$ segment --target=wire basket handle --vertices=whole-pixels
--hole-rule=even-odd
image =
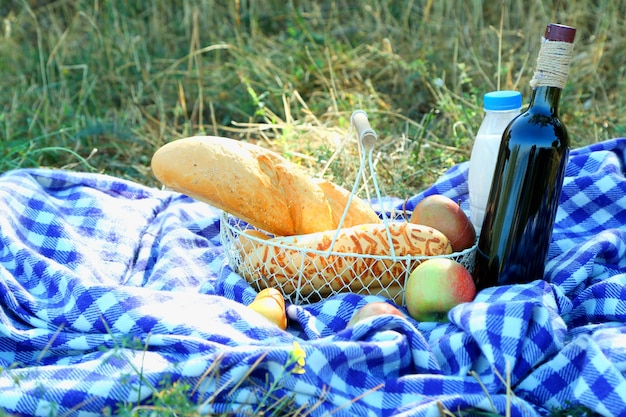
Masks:
[[[362,177],[364,168],[366,164],[366,157],[369,164],[370,173],[378,200],[382,206],[383,202],[377,181],[374,167],[372,159],[373,149],[378,137],[375,131],[372,129],[366,112],[362,110],[355,110],[351,116],[351,123],[357,131],[358,138],[363,150],[360,166],[354,185],[332,241],[327,252],[329,256],[333,249],[348,212],[352,200],[358,188],[360,178]],[[396,260],[395,250],[391,234],[388,223],[389,218],[383,206],[381,212],[383,223],[385,224],[390,252],[392,259]]]
[[[351,124],[355,127],[360,142],[364,150],[368,152],[373,148],[376,142],[378,137],[375,131],[371,127],[369,122],[367,113],[362,110],[357,110],[352,113],[351,118]]]

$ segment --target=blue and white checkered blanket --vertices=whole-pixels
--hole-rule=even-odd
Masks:
[[[449,313],[449,323],[424,323],[384,315],[344,329],[355,310],[375,298],[345,294],[309,306],[288,305],[289,327],[283,332],[247,307],[257,293],[229,267],[219,240],[219,211],[176,193],[154,189],[108,176],[50,170],[14,170],[0,178],[0,409],[21,415],[100,415],[120,404],[147,403],[165,380],[186,385],[202,412],[257,411],[267,388],[275,383],[274,397],[292,396],[291,409],[301,408],[314,416],[434,416],[446,409],[452,412],[479,410],[515,416],[538,416],[568,404],[585,406],[603,416],[626,415],[626,181],[624,177],[626,139],[617,139],[572,150],[545,273],[545,280],[481,291],[474,302],[458,306]],[[467,203],[467,163],[451,168],[434,186],[408,200],[409,210],[426,194],[441,193]],[[302,374],[287,366],[298,351],[296,341],[307,355]]]

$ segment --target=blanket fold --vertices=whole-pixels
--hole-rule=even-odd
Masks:
[[[289,328],[284,332],[247,307],[257,294],[227,262],[220,240],[220,211],[182,195],[103,175],[42,169],[13,170],[0,176],[0,382],[0,409],[20,415],[59,415],[96,416],[125,404],[149,404],[157,387],[168,381],[186,385],[200,412],[273,413],[279,415],[300,409],[314,416],[433,416],[443,408],[454,412],[484,411],[515,416],[540,416],[565,405],[584,406],[602,416],[624,415],[626,406],[626,181],[624,177],[626,139],[618,138],[571,151],[543,281],[485,289],[471,302],[451,309],[447,323],[430,323],[390,316],[373,317],[347,329],[346,324],[359,307],[380,297],[342,293],[311,305],[288,305]],[[467,162],[452,167],[435,184],[411,197],[405,205],[410,210],[427,195],[440,193],[458,200],[467,211]],[[280,413],[265,409],[268,394],[275,401],[287,398]],[[399,209],[404,202],[391,198],[384,203]]]

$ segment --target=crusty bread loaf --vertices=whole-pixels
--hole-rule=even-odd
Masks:
[[[435,256],[453,253],[449,241],[445,235],[431,227],[404,222],[390,222],[388,235],[385,224],[367,224],[340,229],[338,234],[334,230],[298,236],[271,238],[258,231],[249,230],[239,234],[239,245],[241,256],[239,271],[250,283],[258,287],[280,287],[286,295],[298,291],[304,297],[314,294],[321,298],[336,292],[344,291],[388,294],[389,298],[395,298],[402,288],[408,271],[405,262],[395,262],[390,258],[389,234],[397,257]],[[336,234],[336,240],[331,253],[329,250]]]
[[[238,140],[212,136],[195,136],[170,142],[156,151],[152,159],[152,168],[155,175],[165,186],[210,204],[272,234],[282,236],[312,233],[327,230],[337,229],[338,221],[341,217],[350,193],[346,190],[325,180],[312,178],[299,167],[271,150]],[[362,200],[354,196],[344,226],[352,226],[358,224],[380,222],[379,216]]]
[[[331,182],[324,179],[314,178],[313,180],[321,189],[325,196],[325,198],[329,205],[332,213],[333,228],[335,231],[338,227],[346,206],[348,204],[351,192]],[[350,204],[350,212],[341,227],[351,227],[361,224],[380,223],[378,216],[374,217],[370,208],[364,201],[358,198],[353,198]]]

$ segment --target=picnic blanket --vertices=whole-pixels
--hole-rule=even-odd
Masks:
[[[479,411],[515,416],[547,415],[552,409],[580,404],[603,416],[626,415],[626,181],[624,177],[626,139],[620,138],[572,150],[569,162],[545,272],[545,279],[526,284],[485,289],[471,302],[451,309],[448,323],[419,322],[395,316],[377,316],[345,329],[356,309],[380,297],[342,294],[311,305],[288,305],[289,328],[284,332],[247,307],[257,292],[229,266],[220,241],[220,210],[173,192],[149,187],[106,175],[43,169],[24,169],[5,172],[0,181],[0,408],[16,415],[99,415],[125,404],[150,404],[164,382],[186,385],[200,412],[279,415],[300,410],[314,416],[434,416],[445,410],[456,413]],[[467,210],[467,163],[452,166],[435,184],[408,199],[409,210],[428,194],[439,193],[458,199]],[[289,398],[281,412],[265,408],[282,398]]]

